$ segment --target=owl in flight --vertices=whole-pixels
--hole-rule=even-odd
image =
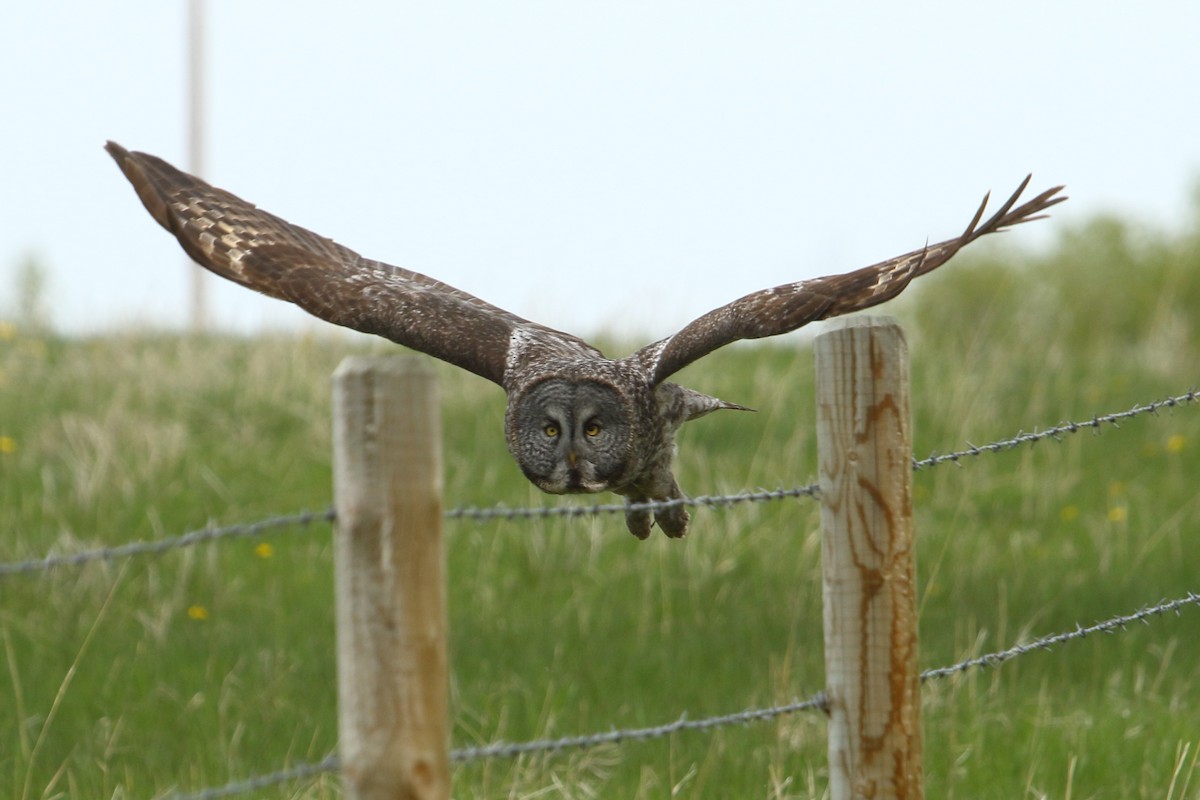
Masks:
[[[501,385],[507,395],[505,430],[509,450],[527,478],[542,491],[555,494],[613,491],[632,504],[684,498],[672,472],[676,432],[683,423],[720,409],[746,409],[668,381],[670,376],[705,355],[732,342],[785,334],[811,322],[874,306],[898,295],[913,279],[942,265],[963,247],[981,236],[1044,216],[1041,212],[1066,199],[1057,186],[1018,206],[1029,176],[995,214],[983,222],[987,196],[962,235],[856,271],[779,286],[750,294],[699,317],[677,333],[619,359],[610,359],[580,338],[531,322],[425,275],[365,258],[336,242],[288,222],[145,153],[128,151],[112,141],[106,147],[153,218],[176,238],[190,257],[216,274],[267,295],[290,302],[329,322],[383,337],[448,362]],[[684,537],[690,517],[681,503],[653,510],[630,508],[625,516],[629,530],[640,539],[648,538],[654,521],[668,537]]]

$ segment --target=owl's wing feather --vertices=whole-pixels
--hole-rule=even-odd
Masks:
[[[110,141],[106,146],[154,219],[174,236],[192,259],[216,274],[267,295],[293,303],[323,320],[371,334],[376,334],[448,362],[503,385],[507,366],[535,352],[590,354],[598,352],[578,338],[532,323],[428,276],[365,258],[344,246],[262,210],[228,192],[212,186],[154,156],[127,150]]]
[[[1028,176],[997,212],[981,224],[990,195],[986,195],[967,228],[959,237],[922,248],[877,264],[847,273],[798,282],[752,293],[699,317],[672,336],[644,347],[628,358],[656,384],[708,353],[738,340],[762,338],[791,332],[811,322],[848,313],[873,306],[895,297],[915,278],[941,266],[967,244],[985,235],[1046,216],[1043,212],[1068,198],[1057,195],[1064,187],[1055,187],[1014,208],[1032,176]]]

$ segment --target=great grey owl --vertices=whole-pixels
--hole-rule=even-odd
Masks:
[[[174,236],[193,259],[216,274],[267,295],[291,302],[326,321],[383,337],[448,362],[499,384],[507,394],[505,429],[508,448],[526,477],[543,491],[555,494],[613,491],[633,503],[684,498],[672,472],[675,433],[683,423],[719,409],[744,409],[665,380],[701,357],[731,342],[788,333],[810,322],[871,307],[898,295],[912,279],[939,267],[964,246],[982,236],[1033,219],[1063,199],[1057,186],[1016,207],[1029,176],[993,216],[982,222],[987,196],[962,235],[850,273],[802,281],[753,293],[699,317],[677,333],[619,359],[610,359],[582,339],[529,321],[422,274],[364,258],[348,248],[266,212],[159,159],[109,142],[106,146],[154,219]],[[681,503],[654,510],[653,518],[668,537],[684,537],[690,517]],[[652,512],[631,507],[626,514],[628,530],[641,539],[650,536]]]

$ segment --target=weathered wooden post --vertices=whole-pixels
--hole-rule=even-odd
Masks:
[[[436,381],[431,366],[421,357],[355,358],[345,359],[334,373],[334,480],[336,515],[335,555],[339,728],[339,749],[346,796],[351,800],[445,800],[449,799],[446,582],[441,527],[442,474]]]
[[[921,749],[914,533],[911,498],[912,456],[907,346],[900,326],[890,317],[867,316],[839,320],[816,339],[817,423],[823,542],[824,638],[830,721],[829,732],[830,792],[831,800],[901,798],[912,800],[924,797]]]

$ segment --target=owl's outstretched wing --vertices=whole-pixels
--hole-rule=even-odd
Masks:
[[[810,322],[845,314],[879,304],[896,296],[915,278],[941,266],[967,244],[987,234],[1046,216],[1041,213],[1068,198],[1057,194],[1065,187],[1055,187],[1014,208],[1032,176],[1027,176],[1014,193],[993,216],[980,224],[990,196],[986,195],[975,215],[962,235],[856,271],[788,284],[752,293],[703,315],[672,336],[645,347],[628,357],[655,384],[712,351],[738,340],[768,337],[794,331]]]
[[[536,349],[594,354],[595,349],[575,337],[530,322],[425,275],[364,258],[352,250],[262,210],[228,192],[218,189],[154,156],[127,150],[110,141],[106,146],[154,219],[174,236],[192,259],[216,274],[267,295],[290,302],[329,322],[383,337],[448,362],[503,385],[507,366]]]

